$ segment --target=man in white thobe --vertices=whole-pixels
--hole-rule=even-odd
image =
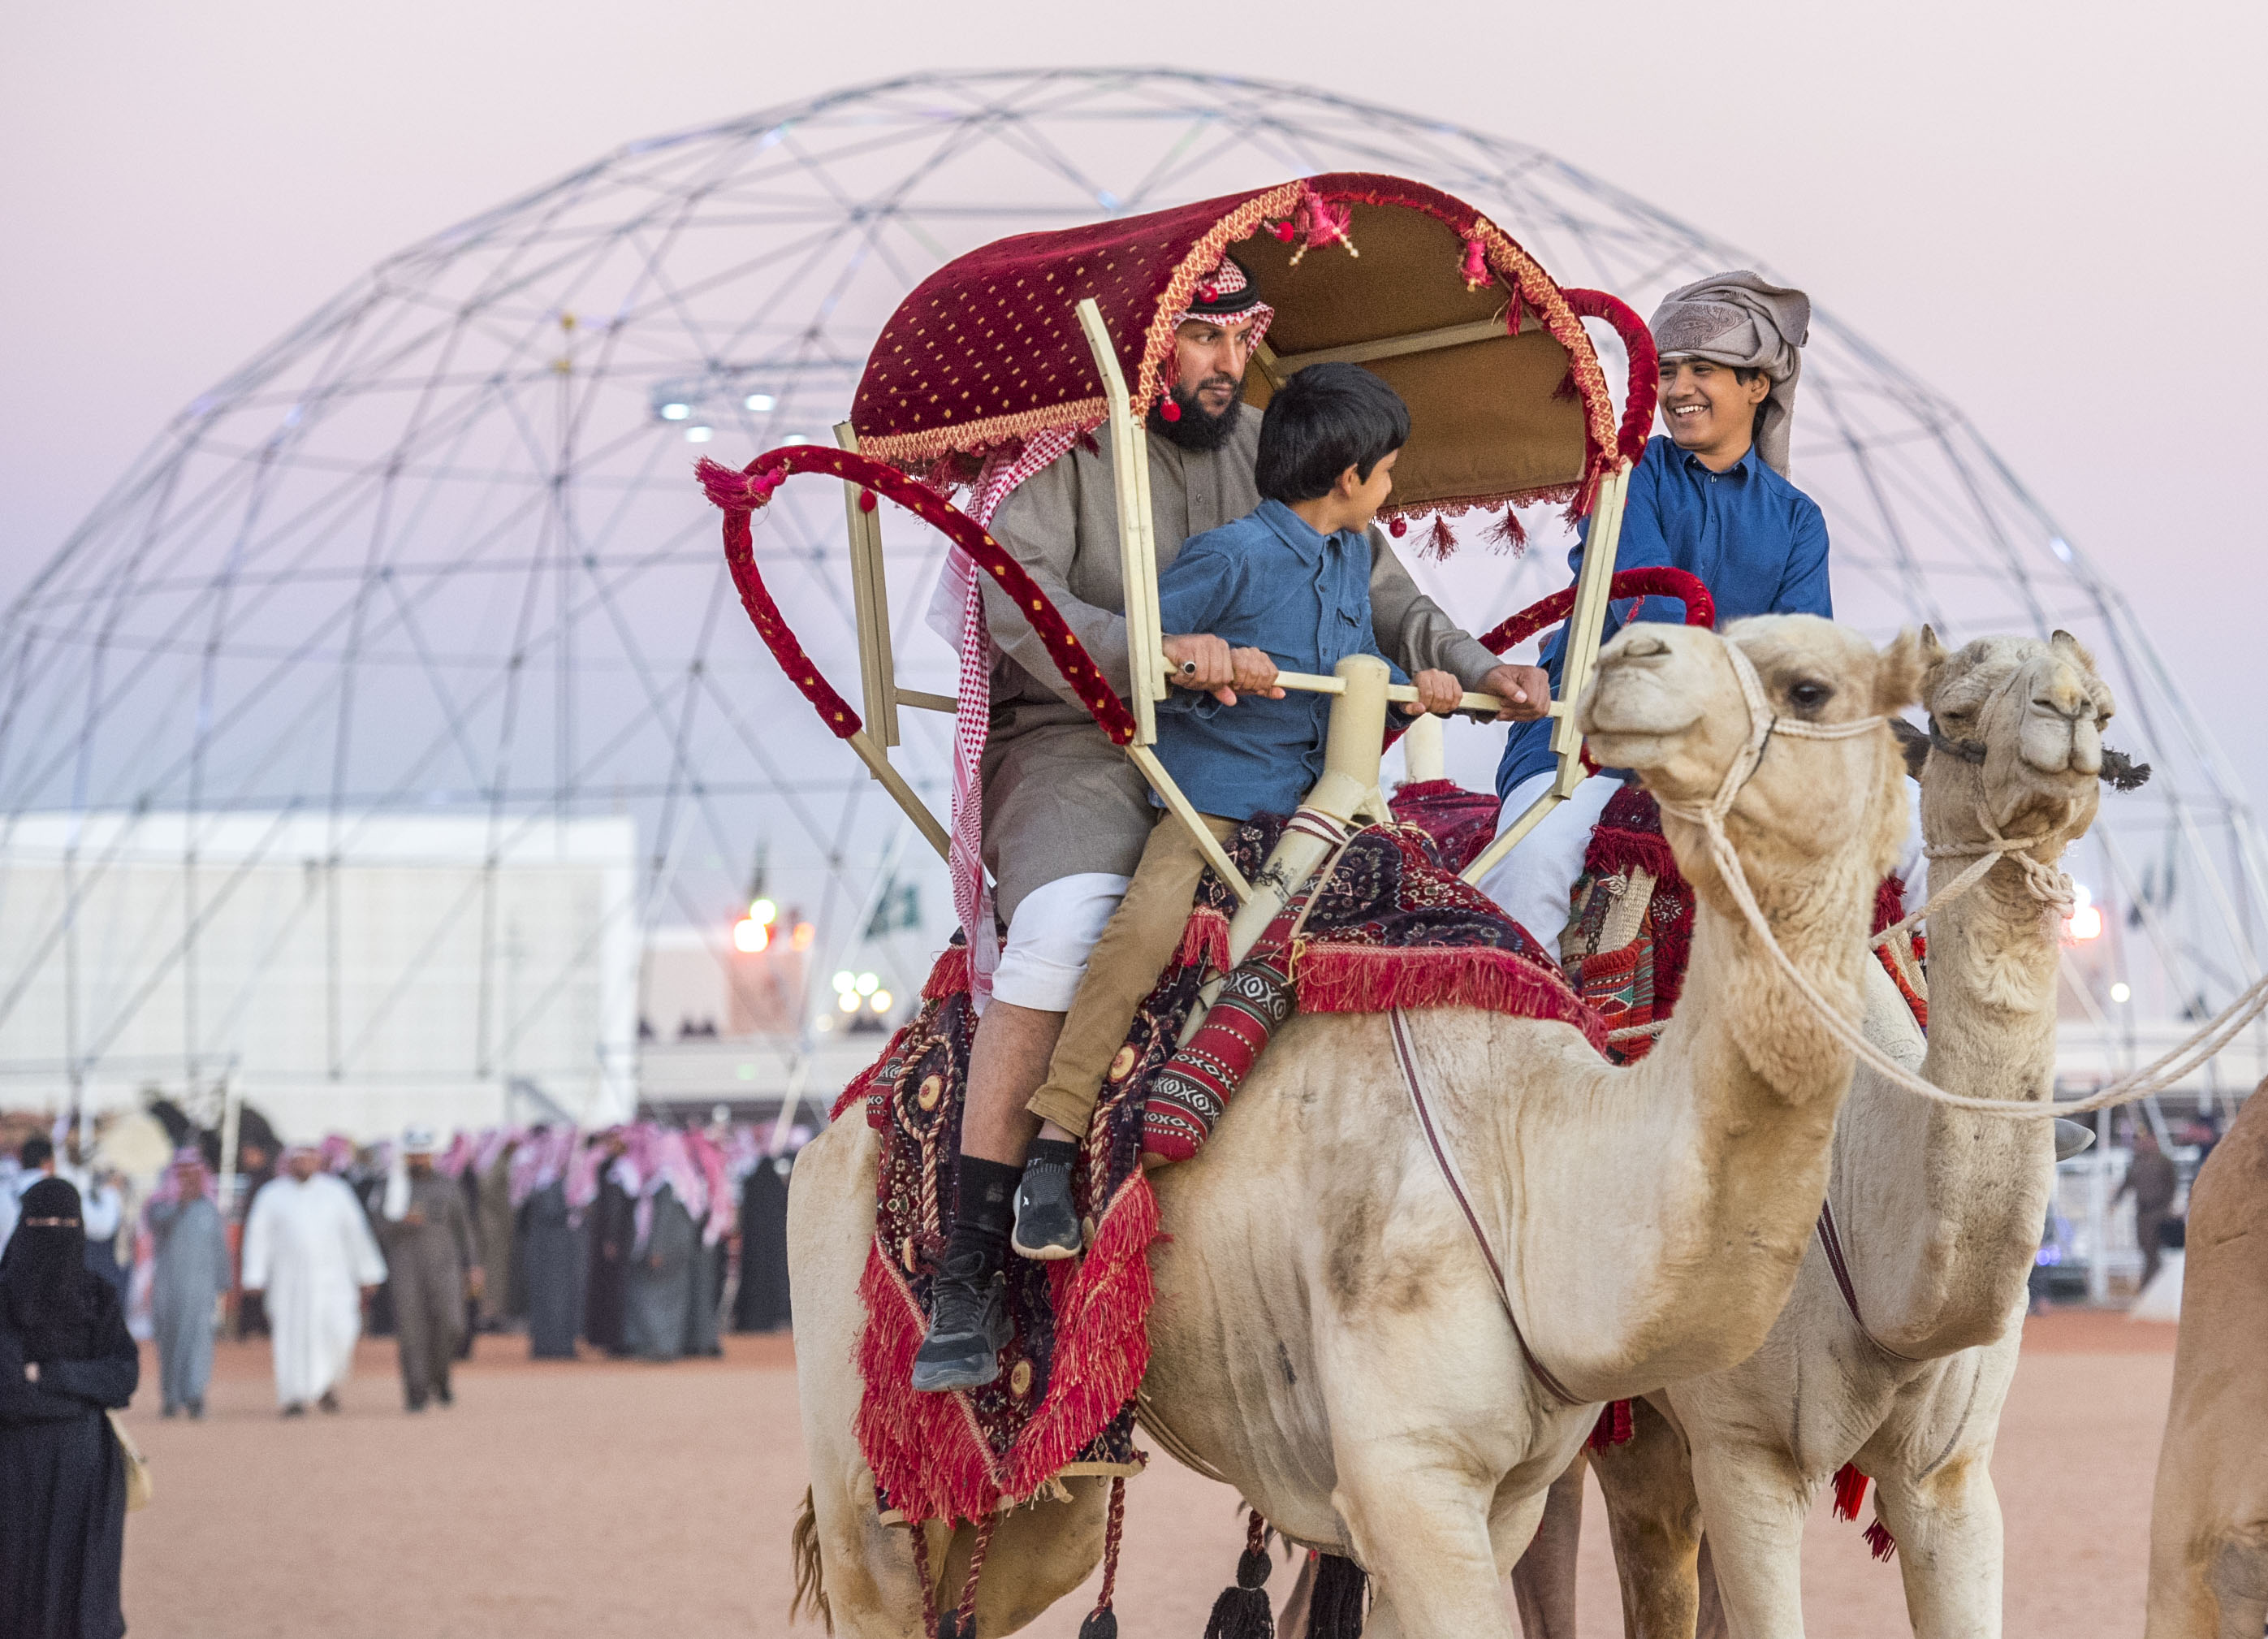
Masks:
[[[303,1415],[311,1400],[328,1412],[339,1409],[336,1385],[348,1377],[361,1325],[361,1296],[386,1278],[387,1267],[361,1203],[345,1183],[320,1170],[320,1155],[308,1146],[289,1151],[284,1171],[262,1187],[251,1207],[243,1244],[242,1282],[246,1289],[265,1292],[278,1401],[285,1416]]]

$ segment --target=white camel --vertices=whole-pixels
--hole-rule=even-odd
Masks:
[[[1740,920],[1695,827],[1673,817],[1665,828],[1698,897],[1690,983],[1675,1021],[1642,1064],[1609,1067],[1571,1026],[1450,1008],[1406,1020],[1434,1116],[1458,1159],[1533,1355],[1583,1404],[1563,1404],[1528,1370],[1479,1250],[1421,1133],[1386,1017],[1298,1016],[1283,1029],[1201,1156],[1156,1178],[1167,1240],[1159,1246],[1143,1423],[1167,1451],[1233,1485],[1292,1540],[1351,1556],[1373,1576],[1374,1635],[1513,1635],[1498,1587],[1603,1400],[1727,1366],[1753,1352],[1787,1297],[1815,1218],[1852,1058],[1815,1019]],[[1705,803],[1744,771],[1755,742],[1731,644],[1752,664],[1780,729],[1736,793],[1727,829],[1780,941],[1849,1019],[1859,1016],[1867,915],[1905,825],[1901,756],[1885,725],[1841,738],[1799,738],[1802,727],[1860,723],[1910,704],[1920,674],[1919,644],[1911,634],[1879,653],[1852,633],[1807,616],[1739,622],[1726,633],[1646,624],[1609,645],[1580,717],[1602,761],[1633,769],[1666,802]],[[849,1122],[821,1136],[798,1167],[790,1205],[803,1411],[814,1492],[802,1535],[836,1618],[858,1635],[908,1636],[922,1630],[923,1587],[909,1532],[883,1525],[854,1438],[857,1281],[873,1231],[875,1135]],[[1005,1515],[979,1584],[977,1631],[1010,1633],[1085,1576],[1101,1550],[1101,1484],[1082,1480],[1071,1496]],[[957,1589],[971,1533],[962,1527],[939,1583]]]
[[[1740,1639],[1800,1635],[1800,1541],[1804,1517],[1824,1483],[1846,1461],[1875,1479],[1877,1512],[1894,1534],[1911,1622],[1922,1639],[2001,1631],[2001,1523],[1987,1466],[2020,1342],[2028,1276],[2053,1185],[2054,1141],[2048,1123],[1951,1109],[1910,1096],[1860,1065],[1837,1133],[1829,1197],[1852,1290],[1847,1299],[1819,1239],[1813,1239],[1790,1302],[1756,1354],[1730,1370],[1687,1379],[1654,1394],[1631,1444],[1596,1456],[1593,1464],[1609,1502],[1629,1632],[1646,1639],[1696,1634],[1698,1532],[1705,1524],[1725,1624]],[[2074,639],[1984,638],[1949,655],[1926,628],[1924,700],[1938,729],[1919,776],[1933,890],[1943,890],[1998,838],[2036,838],[2036,844],[1930,915],[1927,1044],[1880,969],[1870,969],[1867,1032],[1876,1044],[1949,1092],[2020,1101],[2052,1096],[2059,948],[2050,867],[2095,816],[2110,693]]]

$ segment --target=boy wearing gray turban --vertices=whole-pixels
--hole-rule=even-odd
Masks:
[[[1654,436],[1630,478],[1616,567],[1669,566],[1695,574],[1710,587],[1719,623],[1764,613],[1810,613],[1831,618],[1827,531],[1820,509],[1787,479],[1793,402],[1810,314],[1808,298],[1742,270],[1717,274],[1675,290],[1663,299],[1649,325],[1660,352],[1660,411],[1668,436]],[[1593,827],[1619,782],[1611,773],[1587,779],[1505,857],[1479,885],[1550,950],[1557,952]],[[1513,727],[1498,774],[1503,826],[1513,822],[1549,785],[1555,772],[1548,720]],[[1610,637],[1630,620],[1683,621],[1682,600],[1651,596],[1612,603],[1604,635]],[[1539,657],[1558,692],[1565,635],[1564,627],[1546,643]],[[1579,570],[1584,548],[1580,541],[1569,560]]]

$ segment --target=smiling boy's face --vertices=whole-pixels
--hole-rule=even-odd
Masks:
[[[1737,460],[1751,440],[1756,407],[1770,395],[1771,380],[1760,371],[1751,372],[1746,382],[1734,368],[1699,358],[1665,358],[1660,367],[1660,407],[1670,436],[1678,447],[1704,454],[1729,453],[1730,460]]]

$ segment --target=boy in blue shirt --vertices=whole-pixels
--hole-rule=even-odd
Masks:
[[[1793,402],[1810,313],[1807,297],[1741,270],[1716,275],[1668,293],[1650,322],[1660,353],[1660,411],[1669,436],[1654,436],[1631,478],[1616,556],[1617,569],[1669,565],[1697,575],[1712,592],[1719,623],[1764,613],[1809,613],[1832,619],[1827,530],[1819,506],[1786,478]],[[1548,950],[1557,956],[1593,827],[1620,781],[1603,774],[1587,779],[1478,884]],[[1548,787],[1556,771],[1549,719],[1513,727],[1498,774],[1501,828],[1511,823]],[[1613,602],[1603,636],[1610,637],[1631,620],[1683,621],[1685,607],[1676,598],[1650,597]],[[1563,624],[1538,655],[1557,694],[1565,639]],[[1571,567],[1580,570],[1584,544],[1570,553]]]
[[[1462,695],[1461,682],[1446,670],[1420,670],[1412,680],[1381,652],[1372,629],[1369,528],[1391,491],[1391,473],[1410,431],[1407,407],[1380,377],[1354,365],[1321,364],[1297,373],[1271,398],[1260,432],[1256,477],[1263,502],[1248,516],[1190,540],[1160,577],[1161,629],[1169,633],[1210,633],[1243,687],[1179,692],[1159,705],[1156,755],[1219,840],[1257,814],[1291,814],[1322,776],[1330,697],[1272,686],[1278,670],[1328,675],[1350,654],[1385,659],[1395,683],[1413,683],[1420,697],[1403,710],[1451,712]],[[1181,941],[1205,861],[1187,826],[1162,811],[1125,896],[1095,949],[1031,1110],[1044,1119],[1034,1160],[1049,1141],[1071,1145],[1086,1133],[1104,1079],[1139,1006]],[[1069,1167],[1027,1167],[1017,1202],[1016,1250],[1029,1257],[1068,1256],[1079,1249],[1079,1226],[1069,1199]]]

